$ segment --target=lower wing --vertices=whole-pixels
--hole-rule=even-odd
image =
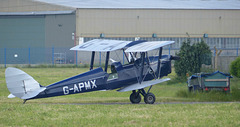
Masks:
[[[119,92],[124,92],[129,91],[136,90],[148,87],[149,86],[150,86],[160,83],[167,81],[171,80],[169,79],[171,78],[166,78],[164,79],[158,79],[149,81],[145,81],[140,84],[138,83],[130,85],[121,89],[117,90]]]

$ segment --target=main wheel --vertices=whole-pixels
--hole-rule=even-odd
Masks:
[[[193,88],[191,85],[189,88],[188,86],[188,91],[191,92],[192,92]]]
[[[140,103],[141,99],[141,95],[136,93],[132,93],[130,96],[130,99],[131,103],[135,104]]]
[[[147,104],[153,104],[155,101],[155,95],[151,93],[149,93],[145,95],[144,98],[144,102]]]

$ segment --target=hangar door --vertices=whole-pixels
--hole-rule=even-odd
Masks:
[[[44,61],[43,53],[46,52],[41,49],[44,49],[45,41],[45,20],[44,16],[0,16],[0,64],[2,64],[5,62],[8,64],[28,64],[29,62],[34,63],[39,63],[40,61]]]

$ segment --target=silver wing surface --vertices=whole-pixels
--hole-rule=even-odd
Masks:
[[[123,88],[117,91],[120,92],[124,92],[129,91],[136,90],[148,87],[149,86],[153,85],[167,81],[171,80],[169,79],[171,78],[167,78],[163,79],[158,79],[149,81],[145,81],[140,84],[140,83],[133,84]]]
[[[174,43],[174,41],[151,41],[149,42],[143,42],[132,46],[126,49],[125,52],[145,52],[157,49],[161,47],[169,45]]]
[[[105,52],[112,51],[124,48],[127,44],[131,42],[132,41],[128,41],[114,40],[99,39],[96,39],[89,41],[76,46],[70,49],[70,50],[83,51],[90,51]]]

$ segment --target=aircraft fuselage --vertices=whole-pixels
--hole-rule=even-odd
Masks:
[[[139,82],[140,72],[139,72],[141,65],[138,65],[142,63],[136,61],[135,63],[123,65],[119,62],[115,62],[111,64],[111,69],[112,73],[108,74],[100,67],[89,71],[70,78],[55,83],[48,86],[46,86],[46,90],[42,92],[38,95],[35,97],[30,99],[42,98],[74,94],[79,93],[96,91],[105,90],[111,90],[124,87],[129,85],[132,84]],[[156,76],[153,76],[158,74],[157,69],[157,58],[159,57],[152,57],[150,62],[149,65],[150,65],[152,69],[151,69],[146,65],[144,66],[143,71],[143,80],[146,81],[154,79],[155,77]],[[161,63],[160,68],[161,68],[160,73],[160,77],[167,76],[170,72],[171,74],[171,59],[166,56],[165,56]]]

